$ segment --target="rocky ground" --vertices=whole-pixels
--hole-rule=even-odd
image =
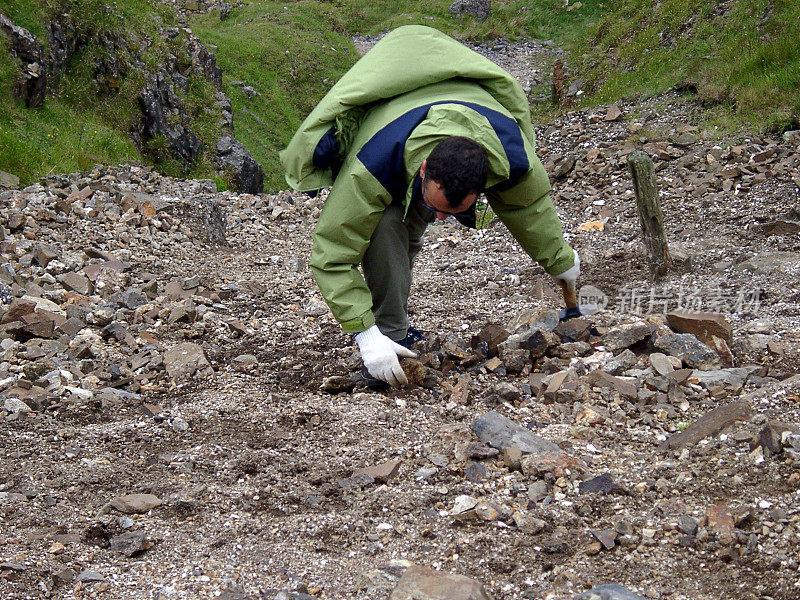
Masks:
[[[0,445],[0,595],[5,598],[415,598],[794,599],[800,595],[800,408],[798,402],[799,312],[798,137],[708,140],[685,103],[668,94],[642,104],[571,112],[538,131],[541,154],[553,178],[554,194],[568,237],[584,258],[583,296],[605,304],[604,311],[558,325],[553,310],[562,307],[550,279],[524,255],[496,219],[477,233],[448,222],[432,225],[418,263],[412,298],[413,324],[431,335],[406,367],[415,385],[381,394],[356,384],[358,362],[351,340],[330,317],[307,268],[311,233],[324,200],[286,192],[260,196],[217,193],[211,181],[173,181],[137,165],[48,178],[40,185],[2,191],[0,381],[3,397]],[[655,161],[676,270],[651,284],[625,158],[632,149],[644,149]],[[508,62],[508,53],[498,44],[484,50]]]

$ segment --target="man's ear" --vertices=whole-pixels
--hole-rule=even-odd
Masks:
[[[425,177],[425,173],[427,161],[427,159],[424,159],[420,167],[419,173],[420,177],[424,179]]]

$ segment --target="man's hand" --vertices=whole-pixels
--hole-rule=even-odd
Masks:
[[[574,257],[574,263],[572,267],[563,273],[554,276],[561,287],[565,303],[565,310],[559,313],[560,319],[564,320],[581,315],[577,302],[576,283],[577,279],[580,274],[580,258],[577,252],[573,249]]]
[[[416,353],[395,342],[380,332],[377,325],[373,326],[355,336],[365,367],[372,376],[386,382],[395,387],[408,384],[408,380],[398,360],[398,356],[409,357],[416,357]]]
[[[572,267],[560,274],[554,276],[556,280],[570,282],[574,288],[574,286],[580,274],[580,258],[577,252],[573,248],[574,258],[574,263]]]

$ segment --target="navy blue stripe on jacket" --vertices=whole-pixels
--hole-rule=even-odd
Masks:
[[[508,179],[490,188],[499,191],[512,187],[530,168],[521,131],[515,120],[501,113],[474,103],[454,101],[440,101],[414,108],[398,117],[375,134],[358,152],[357,157],[372,175],[396,199],[404,199],[406,191],[404,156],[405,143],[413,131],[426,117],[430,108],[438,104],[458,104],[469,107],[483,116],[489,121],[502,145],[510,165],[510,175]]]

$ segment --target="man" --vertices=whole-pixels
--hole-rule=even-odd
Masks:
[[[421,26],[404,26],[388,34],[345,75],[310,114],[281,155],[288,183],[297,190],[312,191],[333,183],[314,234],[311,267],[321,293],[344,330],[354,333],[368,375],[395,386],[407,383],[397,356],[415,356],[408,348],[419,335],[408,323],[407,306],[413,261],[421,247],[423,232],[430,221],[454,215],[461,223],[474,224],[475,201],[484,192],[492,208],[527,253],[563,283],[568,306],[574,298],[574,285],[579,273],[579,257],[564,241],[560,222],[551,201],[549,180],[535,153],[535,143],[526,96],[514,78],[498,66],[436,30]]]

